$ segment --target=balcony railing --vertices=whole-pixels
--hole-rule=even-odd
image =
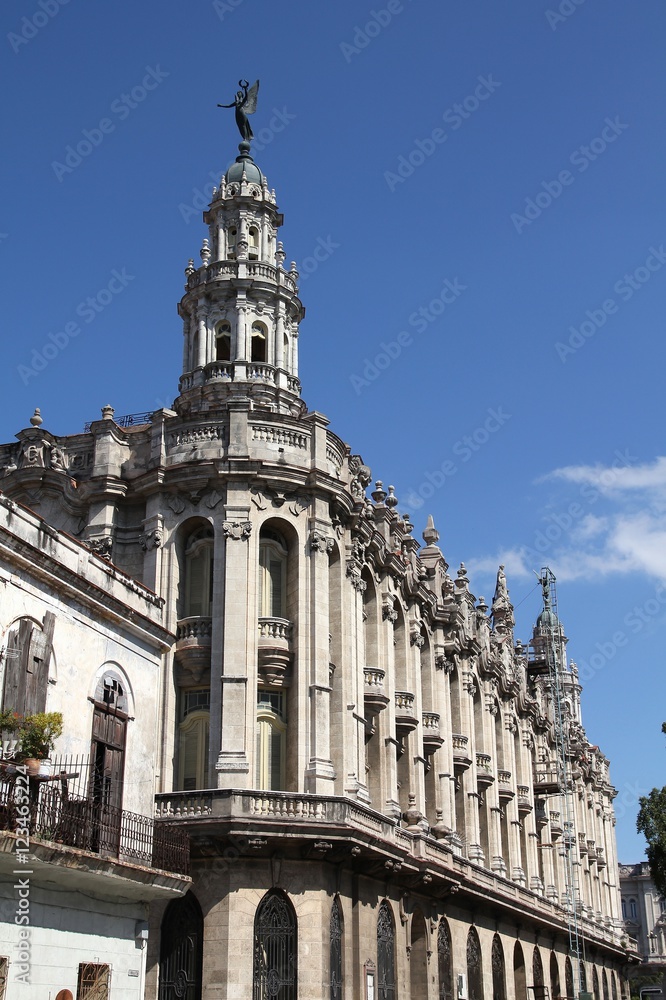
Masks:
[[[452,736],[454,767],[459,771],[463,771],[470,767],[471,763],[471,759],[468,748],[469,740],[468,735],[454,734]]]
[[[111,806],[89,798],[71,798],[58,787],[41,784],[30,788],[29,822],[30,840],[59,844],[103,857],[179,874],[187,874],[189,866],[189,838],[181,828]],[[0,830],[15,831],[20,820],[23,826],[27,817],[17,815],[15,783],[6,779],[0,785]]]
[[[364,703],[366,715],[374,718],[379,712],[384,710],[389,703],[389,698],[386,696],[384,687],[385,671],[374,667],[364,667]]]

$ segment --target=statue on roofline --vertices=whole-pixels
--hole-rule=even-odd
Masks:
[[[247,142],[254,138],[248,115],[256,112],[259,79],[250,88],[248,81],[241,79],[238,84],[242,89],[237,92],[233,102],[227,105],[220,104],[216,106],[223,108],[235,108],[235,119],[242,139]]]

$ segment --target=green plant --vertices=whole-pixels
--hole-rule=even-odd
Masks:
[[[21,717],[16,713],[9,709],[2,709],[0,712],[0,733],[11,734],[17,733],[21,722]]]
[[[49,756],[57,739],[61,735],[63,728],[63,718],[61,713],[57,712],[37,713],[25,716],[20,722],[18,733],[19,749],[20,754],[24,759],[33,758],[42,759]]]

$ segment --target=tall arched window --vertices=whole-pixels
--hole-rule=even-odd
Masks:
[[[611,970],[611,992],[612,1000],[618,1000],[618,996],[616,976],[615,972]]]
[[[224,322],[219,324],[216,330],[216,339],[215,343],[216,353],[216,360],[222,362],[227,362],[231,361],[231,328],[229,322]]]
[[[622,918],[625,920],[627,919],[627,910],[626,899],[622,898],[621,903]]]
[[[593,966],[593,992],[594,1000],[601,1000],[600,994],[599,983],[599,979],[597,970],[596,966]]]
[[[475,927],[470,927],[467,939],[466,959],[468,984],[468,996],[469,1000],[484,1000],[483,984],[482,956],[479,938]]]
[[[210,689],[190,689],[181,691],[178,755],[178,790],[193,790],[207,787],[210,708]]]
[[[297,928],[295,911],[288,897],[280,890],[272,890],[264,896],[257,909],[254,922],[253,1000],[297,1000]]]
[[[213,528],[209,525],[204,525],[193,532],[187,539],[185,549],[185,574],[184,617],[210,617],[212,605],[213,577]]]
[[[159,1000],[170,1000],[176,995],[182,1000],[200,1000],[202,991],[203,917],[198,902],[192,893],[188,892],[184,897],[170,902],[162,919],[160,942]]]
[[[259,322],[254,322],[251,328],[251,362],[267,363],[267,331],[265,325]]]
[[[329,966],[330,1000],[342,1000],[343,996],[343,914],[337,894],[332,904],[330,923],[330,947]]]
[[[236,252],[237,230],[236,226],[232,226],[228,231],[227,246],[227,258],[230,260],[236,260]]]
[[[565,986],[567,999],[574,996],[574,984],[573,969],[570,957],[566,955],[565,964]]]
[[[378,1000],[395,1000],[396,993],[395,974],[395,929],[390,905],[387,900],[383,900],[379,909],[377,927],[377,968]]]
[[[602,968],[602,982],[603,1000],[610,1000],[608,982],[606,970]]]
[[[579,961],[579,978],[580,982],[579,989],[583,992],[587,992],[587,975],[585,963],[583,961]]]
[[[259,240],[259,229],[255,226],[250,226],[248,232],[248,241],[249,249],[248,256],[249,260],[258,260]]]
[[[259,551],[259,616],[286,618],[286,609],[287,546],[281,536],[276,532],[264,529],[261,533]]]
[[[411,922],[409,971],[410,985],[410,1000],[428,1000],[428,934],[425,919],[420,909],[416,908],[413,913]]]
[[[256,764],[256,788],[266,790],[284,790],[286,786],[285,766],[286,762],[286,735],[287,729],[285,705],[285,693],[281,691],[271,691],[260,688],[257,695]]]
[[[503,949],[499,935],[496,933],[493,938],[492,949],[492,956],[493,1000],[505,1000],[506,996],[505,967]]]
[[[439,1000],[453,1000],[454,995],[451,936],[447,921],[443,917],[439,925],[437,942],[439,985]]]
[[[636,920],[637,916],[637,908],[635,899],[631,899],[629,902],[630,916],[632,920]]]

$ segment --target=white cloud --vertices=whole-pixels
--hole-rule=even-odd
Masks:
[[[539,480],[541,484],[555,479],[582,487],[575,491],[573,504],[570,498],[563,499],[559,510],[550,509],[545,498],[541,524],[530,539],[520,539],[521,543],[490,556],[469,560],[469,570],[483,575],[496,571],[499,562],[505,565],[508,579],[524,579],[546,563],[560,580],[591,580],[619,574],[638,573],[661,582],[666,580],[666,456],[660,456],[650,463],[630,465],[631,455],[617,452],[617,460],[610,465],[579,465],[555,469]],[[599,502],[603,512],[591,512],[588,507]]]

